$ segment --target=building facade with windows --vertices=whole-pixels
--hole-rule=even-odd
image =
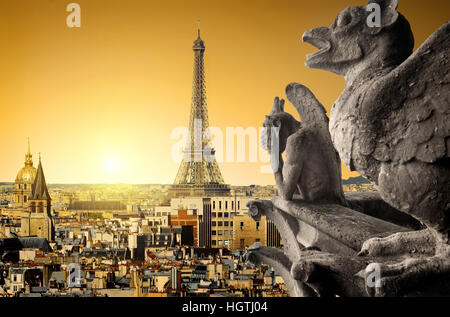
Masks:
[[[232,242],[231,249],[236,250],[242,250],[248,247],[257,242],[259,242],[266,247],[267,244],[266,219],[265,215],[261,217],[260,221],[255,221],[247,215],[240,215],[233,218],[233,238]]]
[[[247,203],[256,197],[238,196],[223,196],[219,197],[198,198],[200,197],[176,198],[171,199],[171,208],[172,208],[170,225],[192,225],[194,228],[194,234],[195,246],[217,248],[227,248],[233,250],[244,249],[256,242],[260,242],[264,245],[275,247],[280,247],[282,243],[279,233],[274,224],[263,216],[259,222],[255,222],[248,214]]]
[[[219,247],[232,248],[233,240],[233,229],[234,217],[246,215],[248,210],[247,203],[255,197],[237,196],[233,197],[229,196],[218,196],[216,197],[201,198],[199,197],[175,198],[171,199],[171,206],[172,210],[171,217],[175,221],[173,225],[184,225],[179,220],[188,220],[192,222],[193,218],[197,220],[196,240],[195,245],[202,247]]]

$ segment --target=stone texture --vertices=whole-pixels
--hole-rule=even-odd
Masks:
[[[393,233],[407,230],[406,228],[378,219],[339,205],[333,204],[310,204],[299,201],[287,201],[276,196],[273,200],[274,207],[282,210],[301,222],[314,228],[314,233],[310,230],[304,230],[300,229],[296,236],[298,240],[309,241],[307,247],[317,247],[324,251],[350,255],[354,255],[359,251],[366,240],[373,237],[385,237]],[[344,251],[344,247],[351,250]]]
[[[351,192],[345,193],[345,197],[350,208],[357,211],[382,220],[413,230],[418,230],[426,228],[420,222],[411,216],[394,208],[383,200],[378,192],[374,191],[375,192]]]
[[[258,266],[261,262],[271,265],[284,279],[290,291],[290,295],[297,297],[310,296],[314,297],[343,296],[386,296],[413,295],[417,296],[444,295],[449,288],[447,285],[449,260],[442,257],[433,257],[434,240],[430,239],[428,230],[408,232],[407,229],[335,204],[306,203],[301,201],[286,201],[279,197],[275,197],[273,202],[266,200],[257,200],[249,202],[249,215],[258,221],[264,216],[273,221],[281,234],[285,250],[263,247],[258,243],[248,248],[246,260]],[[368,287],[366,281],[371,271],[367,270],[369,263],[379,263],[382,272],[390,272],[386,276],[382,275],[380,281],[380,287]],[[374,250],[371,256],[357,256],[358,250],[365,250],[368,236],[380,240],[396,239],[398,243],[376,244],[382,249]],[[405,256],[409,259],[402,262],[397,262]],[[410,239],[405,240],[403,235],[411,235]],[[353,203],[358,203],[357,199],[353,198]],[[427,238],[429,243],[423,243]],[[362,201],[368,198],[362,197]]]

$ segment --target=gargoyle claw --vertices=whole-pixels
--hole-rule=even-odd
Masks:
[[[431,255],[435,253],[435,240],[430,231],[426,229],[418,231],[399,232],[383,238],[371,238],[364,242],[358,255],[359,256],[365,256],[378,257],[398,255],[427,254]]]
[[[357,255],[357,256],[362,257],[367,256],[369,254],[368,250],[361,250]]]
[[[376,263],[372,263],[367,266],[365,270],[362,270],[356,275],[364,279],[367,294],[372,297],[402,296],[409,294],[412,290],[416,294],[420,294],[420,292],[427,292],[427,285],[439,282],[442,285],[447,285],[450,280],[450,260],[446,257],[435,256],[426,258],[410,258],[398,263],[390,264]]]

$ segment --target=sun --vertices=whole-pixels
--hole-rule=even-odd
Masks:
[[[110,158],[106,160],[105,165],[105,170],[110,174],[116,174],[120,169],[120,162],[118,159],[112,158]]]

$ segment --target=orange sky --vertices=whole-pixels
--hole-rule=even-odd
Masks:
[[[0,5],[0,149],[0,181],[14,181],[16,173],[23,165],[29,135],[35,162],[40,151],[48,183],[173,183],[179,164],[171,160],[171,148],[177,141],[170,138],[172,129],[179,126],[187,126],[190,108],[193,60],[192,43],[196,35],[196,21],[200,19],[206,47],[205,61],[210,125],[224,129],[228,127],[259,127],[270,109],[274,96],[284,96],[284,86],[293,81],[301,82],[311,89],[328,110],[344,87],[344,79],[331,73],[305,68],[304,63],[306,54],[316,49],[300,40],[303,32],[309,28],[331,24],[339,11],[350,5],[364,5],[365,1],[321,0],[311,1],[289,0],[182,0],[163,1],[143,0],[78,0],[82,11],[82,28],[66,27],[66,5],[72,1],[54,0],[1,0]],[[450,0],[400,0],[400,10],[410,21],[418,46],[434,31],[449,19]],[[260,173],[261,163],[220,163],[225,182],[233,184],[273,184],[273,175]],[[290,104],[285,109],[298,117]],[[344,179],[351,175],[344,169]]]

